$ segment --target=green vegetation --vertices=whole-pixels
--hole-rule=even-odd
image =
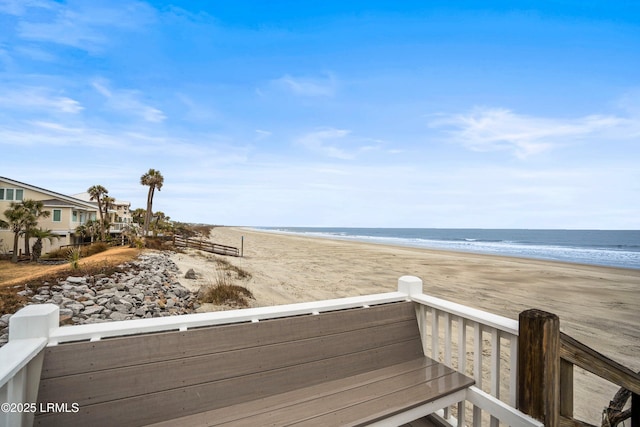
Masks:
[[[234,284],[234,280],[245,280],[252,277],[251,273],[237,266],[232,264],[226,259],[219,257],[206,257],[212,262],[216,263],[216,275],[214,283],[201,289],[198,298],[200,302],[221,305],[229,305],[243,307],[249,306],[248,298],[253,299],[253,294],[245,287]]]
[[[72,270],[78,270],[79,268],[79,261],[81,257],[81,252],[80,248],[76,247],[69,249],[68,252],[68,259]]]
[[[238,279],[248,279],[252,277],[251,273],[237,266],[232,264],[227,260],[223,258],[217,257],[216,256],[215,261],[218,267],[222,270],[228,273],[233,272],[236,274]]]
[[[107,197],[108,191],[106,188],[101,185],[94,185],[87,190],[90,196],[90,200],[96,200],[98,207],[98,211],[100,218],[99,227],[101,240],[105,240],[105,215],[103,211],[103,204],[105,208],[104,211],[107,211],[107,207],[104,199]],[[112,197],[108,199],[113,200]]]
[[[78,249],[78,253],[81,258],[86,257],[102,252],[106,251],[109,247],[109,245],[103,242],[97,242],[90,245],[77,247],[72,249]],[[47,254],[44,258],[63,259],[68,259],[71,252],[69,248],[60,248]]]
[[[143,235],[145,238],[148,234],[152,215],[152,205],[153,201],[154,193],[156,189],[160,191],[164,182],[164,178],[160,172],[154,169],[149,169],[149,171],[141,176],[140,181],[141,185],[144,185],[149,187],[147,199],[147,203],[145,219],[143,229]]]

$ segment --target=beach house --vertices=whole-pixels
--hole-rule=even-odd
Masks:
[[[75,232],[77,227],[99,218],[97,204],[86,199],[70,196],[4,177],[0,177],[0,219],[6,220],[4,213],[10,206],[11,202],[21,202],[28,199],[43,202],[44,209],[50,212],[49,217],[38,219],[38,227],[50,230],[60,238],[50,241],[43,241],[43,254],[62,246],[81,243],[84,237]],[[112,235],[121,234],[124,224],[131,221],[130,202],[116,202],[110,212],[112,226],[109,231]],[[13,248],[13,231],[6,229],[0,229],[0,253],[10,253]],[[21,236],[19,242],[19,251],[24,250],[24,236]],[[30,244],[36,240],[32,238]]]
[[[119,200],[115,199],[109,203],[107,214],[110,226],[109,229],[109,233],[113,236],[120,234],[128,225],[132,224],[133,220],[131,212],[131,203],[128,201]],[[88,192],[82,192],[84,193],[74,194],[73,197],[93,204],[97,211],[97,201],[91,201],[91,197]]]

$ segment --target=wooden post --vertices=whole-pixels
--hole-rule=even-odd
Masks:
[[[559,319],[556,315],[539,310],[531,309],[519,314],[518,363],[518,409],[543,422],[546,427],[558,427],[560,418],[560,342]]]
[[[572,419],[574,407],[573,403],[573,364],[561,358],[560,363],[560,415]]]

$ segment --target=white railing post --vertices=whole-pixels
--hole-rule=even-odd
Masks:
[[[398,279],[398,292],[404,293],[410,296],[421,294],[423,293],[423,283],[421,279],[417,277],[413,276],[403,276]]]
[[[37,338],[48,338],[52,330],[58,328],[59,322],[59,307],[53,304],[36,304],[26,306],[13,315],[10,319],[9,330],[9,341],[20,339]]]
[[[44,355],[44,351],[40,350],[30,358],[25,359],[23,367],[16,366],[17,370],[12,378],[10,378],[3,393],[6,397],[6,403],[20,405],[29,404],[33,405],[28,410],[7,412],[0,414],[5,417],[4,422],[7,426],[29,426],[33,425],[35,415],[33,409],[37,403],[37,397]],[[6,347],[17,347],[17,353],[21,353],[22,347],[27,347],[23,350],[29,353],[29,347],[34,341],[39,339],[46,342],[52,331],[58,328],[59,322],[59,307],[52,304],[37,304],[27,306],[20,310],[10,318],[9,327],[9,342]]]

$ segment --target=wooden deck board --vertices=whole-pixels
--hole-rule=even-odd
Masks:
[[[126,367],[91,372],[41,380],[39,394],[44,402],[51,401],[61,393],[65,393],[69,401],[85,405],[169,390],[176,388],[223,380],[229,378],[284,368],[292,365],[309,363],[333,358],[342,355],[347,347],[354,353],[374,351],[376,348],[397,345],[406,348],[407,341],[415,338],[407,321],[337,334],[244,349]],[[312,377],[314,372],[308,372]]]
[[[197,414],[180,418],[180,423],[187,425],[216,425],[233,424],[240,419],[264,414],[273,411],[278,411],[295,404],[299,404],[316,399],[321,399],[332,394],[365,386],[375,382],[382,381],[416,371],[427,370],[435,376],[443,376],[449,369],[427,357],[420,357],[406,362],[348,377],[322,383],[312,387],[307,387],[305,391],[297,390],[253,401],[249,404],[243,403]],[[175,421],[169,420],[153,425],[157,427],[175,425]]]
[[[76,402],[81,405],[78,413],[36,414],[35,425],[142,425],[167,422],[173,426],[178,417],[188,425],[210,425],[210,420],[231,425],[249,424],[258,420],[277,425],[333,416],[361,418],[366,411],[377,417],[385,415],[372,410],[383,408],[385,414],[397,411],[415,404],[424,403],[425,395],[435,397],[463,384],[464,377],[424,356],[413,304],[408,301],[378,306],[272,320],[261,322],[210,327],[182,332],[158,333],[93,342],[63,344],[47,349],[38,398],[39,402]]]
[[[412,306],[403,304],[387,304],[378,307],[371,313],[362,317],[362,308],[326,313],[332,315],[308,315],[290,318],[263,321],[256,323],[234,324],[200,328],[182,332],[168,332],[108,339],[95,342],[68,343],[46,348],[42,374],[43,379],[145,364],[255,347],[290,341],[301,340],[318,336],[338,334],[347,331],[362,330],[396,322],[416,321]]]

